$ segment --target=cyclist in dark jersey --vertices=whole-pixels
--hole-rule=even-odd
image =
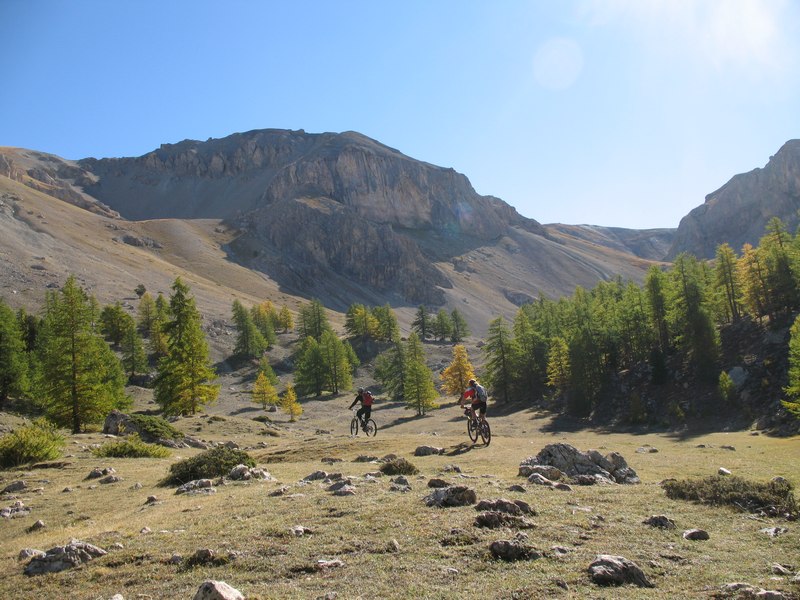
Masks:
[[[364,390],[364,388],[359,388],[358,393],[348,409],[352,409],[357,403],[361,402],[361,408],[355,413],[360,420],[362,429],[364,429],[368,420],[370,419],[372,406],[374,400],[371,394],[368,390]]]
[[[478,412],[481,421],[485,421],[485,416],[487,409],[487,395],[485,389],[472,378],[469,382],[469,387],[463,392],[459,401],[459,405],[463,407],[466,400],[471,399],[470,408],[474,416]]]

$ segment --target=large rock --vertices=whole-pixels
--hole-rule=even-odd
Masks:
[[[106,551],[94,545],[73,539],[67,545],[55,547],[47,551],[44,556],[34,556],[24,570],[24,574],[30,576],[57,572],[76,567],[106,554]]]
[[[202,584],[194,595],[193,600],[244,600],[244,595],[240,592],[228,584],[222,581],[207,580]]]
[[[490,543],[490,551],[495,558],[508,561],[525,560],[531,560],[540,558],[544,555],[534,547],[519,540],[498,540]]]
[[[528,457],[520,464],[520,473],[535,465],[549,465],[570,476],[588,475],[623,484],[635,484],[640,482],[636,472],[628,466],[625,460],[620,454],[613,452],[604,456],[594,449],[583,453],[567,443],[559,443],[545,446],[535,457]]]
[[[448,507],[466,506],[475,504],[477,501],[477,495],[475,491],[465,486],[448,486],[450,487],[436,489],[430,494],[423,499],[427,506]]]
[[[595,559],[589,566],[588,570],[592,580],[599,585],[617,585],[632,584],[641,587],[654,587],[638,565],[624,557],[611,555],[598,555]]]

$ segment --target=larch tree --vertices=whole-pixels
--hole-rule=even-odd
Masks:
[[[295,372],[295,383],[299,392],[304,395],[312,394],[318,397],[322,395],[328,376],[328,371],[320,345],[314,337],[308,335],[303,341],[298,356]]]
[[[475,378],[474,368],[469,360],[468,354],[466,349],[463,345],[459,344],[453,347],[453,358],[449,366],[445,368],[441,375],[442,383],[442,391],[447,395],[453,395],[460,396],[468,386],[470,380]]]
[[[189,288],[178,277],[172,287],[173,293],[170,298],[169,311],[171,319],[164,324],[163,329],[167,339],[168,353],[159,361],[158,370],[154,385],[155,399],[166,415],[180,415],[195,414],[199,408],[216,400],[220,387],[211,383],[217,377],[209,359],[209,349],[200,325],[200,315],[196,308],[194,300],[189,294]]]
[[[404,377],[404,399],[408,407],[416,410],[418,416],[422,416],[428,411],[437,407],[436,400],[438,395],[433,382],[433,374],[425,363],[424,350],[417,334],[413,332],[408,337],[405,354],[406,358]]]
[[[129,380],[148,371],[148,363],[143,344],[137,328],[135,320],[129,315],[125,314],[125,317],[122,322],[122,338],[120,343],[121,359],[122,365],[127,375]]]
[[[11,395],[19,396],[27,390],[28,384],[28,365],[23,336],[17,316],[7,304],[0,298],[0,408],[2,408]]]
[[[566,341],[560,337],[556,337],[551,341],[549,350],[547,367],[548,385],[554,389],[558,395],[563,396],[567,395],[571,378],[571,370],[569,356],[569,348]]]
[[[417,333],[421,342],[424,342],[427,337],[431,334],[432,322],[432,317],[425,305],[419,305],[413,321],[411,325],[412,331]]]
[[[289,384],[280,401],[281,408],[290,416],[290,421],[292,422],[296,421],[303,412],[302,405],[298,402],[295,390],[292,384]]]
[[[294,319],[292,314],[288,307],[282,306],[278,314],[278,323],[280,328],[282,329],[283,333],[287,333],[294,328]]]
[[[233,318],[237,331],[237,336],[234,351],[235,355],[248,358],[260,358],[268,347],[268,343],[255,323],[250,311],[247,310],[237,298],[232,305],[232,312]]]
[[[517,352],[511,331],[503,317],[499,316],[490,322],[484,351],[487,357],[486,370],[486,378],[492,389],[492,396],[504,402],[508,402],[511,397],[514,374],[514,358]]]
[[[392,400],[397,401],[404,399],[404,384],[406,368],[405,347],[398,339],[391,348],[378,356],[375,362],[375,377],[381,384],[386,392]]]
[[[327,373],[327,389],[330,389],[334,394],[338,394],[342,390],[349,389],[352,385],[352,380],[353,366],[351,363],[349,354],[344,344],[331,330],[327,330],[322,335],[319,345]]]
[[[373,307],[372,313],[376,321],[376,339],[388,342],[398,341],[400,337],[399,327],[396,315],[388,303],[387,305]]]
[[[71,427],[73,433],[80,433],[86,425],[101,422],[112,409],[125,407],[129,402],[124,393],[124,375],[120,363],[95,327],[96,305],[77,284],[74,277],[70,276],[61,290],[47,294],[44,316],[39,337],[37,357],[36,388],[37,399],[47,416],[58,425]]]
[[[320,300],[313,298],[310,302],[302,307],[300,313],[300,332],[303,337],[312,337],[317,341],[321,340],[322,334],[331,328],[324,308]]]
[[[261,405],[264,410],[279,403],[279,398],[275,388],[263,371],[259,372],[253,386],[252,392],[253,402]]]
[[[452,329],[451,338],[451,342],[456,343],[463,341],[466,337],[470,335],[470,331],[467,322],[461,313],[455,308],[451,312]]]

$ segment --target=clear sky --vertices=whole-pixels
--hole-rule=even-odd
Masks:
[[[478,193],[499,196],[524,215],[545,223],[580,223],[637,228],[670,227],[735,174],[763,166],[785,141],[800,137],[800,2],[793,0],[217,0],[0,0],[0,145],[25,147],[69,158],[139,156],[165,144],[263,128],[303,129],[309,133],[358,131],[419,160],[458,170],[469,178]]]

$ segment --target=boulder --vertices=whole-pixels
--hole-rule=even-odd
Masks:
[[[505,527],[521,529],[535,528],[535,524],[521,516],[509,514],[504,512],[496,511],[484,511],[475,517],[474,526],[481,528],[494,529]]]
[[[427,445],[423,445],[416,448],[414,452],[414,456],[423,456],[438,455],[443,453],[444,449]]]
[[[193,600],[244,600],[244,595],[240,592],[228,584],[222,581],[207,580],[202,584],[194,595]]]
[[[49,550],[42,556],[34,556],[24,570],[24,574],[28,576],[57,572],[76,567],[106,554],[106,551],[94,545],[73,539],[67,545],[55,547]]]
[[[534,547],[519,540],[498,540],[490,543],[490,551],[494,557],[505,561],[530,560],[541,558],[544,555]]]
[[[611,555],[598,555],[595,559],[589,566],[588,570],[591,578],[594,583],[605,586],[631,584],[641,587],[651,588],[655,586],[649,581],[644,573],[638,565],[624,557]]]
[[[0,494],[6,494],[19,492],[28,488],[27,483],[23,480],[18,480],[9,484],[3,488]]]
[[[535,515],[536,513],[527,502],[519,500],[512,501],[503,498],[492,500],[482,500],[474,507],[479,511],[497,511],[513,515],[519,515],[526,514]]]
[[[428,481],[427,486],[431,488],[444,488],[449,486],[450,484],[446,481],[440,478],[433,478]]]
[[[475,491],[465,486],[450,486],[445,488],[436,489],[430,494],[423,499],[427,506],[445,507],[466,506],[477,503],[477,495]]]
[[[643,523],[652,527],[664,529],[675,529],[676,527],[675,521],[671,519],[664,515],[653,515],[643,521]]]
[[[209,479],[201,479],[199,480],[194,480],[186,483],[176,489],[176,494],[181,494],[193,492],[197,492],[214,493],[213,482]]]
[[[710,539],[710,535],[707,531],[700,529],[690,529],[683,532],[683,538],[688,540],[701,541]]]
[[[569,444],[561,443],[547,445],[534,457],[528,457],[520,465],[521,473],[524,467],[532,467],[536,465],[549,465],[571,477],[582,475],[600,476],[616,483],[635,484],[641,482],[633,469],[628,466],[625,460],[619,453],[613,452],[604,456],[594,449],[583,453]]]

